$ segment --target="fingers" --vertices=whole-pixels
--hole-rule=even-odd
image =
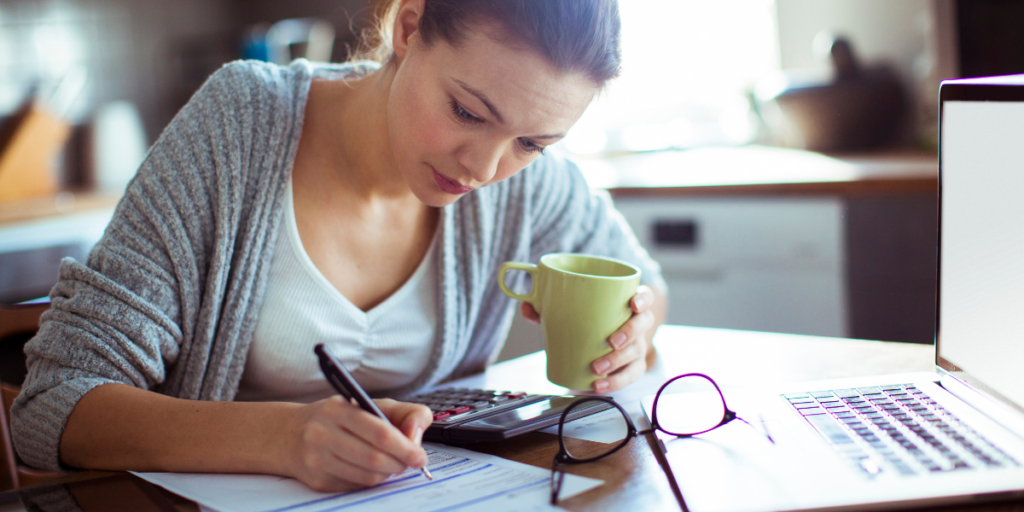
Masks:
[[[331,441],[331,446],[345,448],[330,450],[336,464],[328,464],[324,469],[333,474],[344,477],[345,475],[336,473],[331,469],[338,469],[344,467],[353,467],[362,472],[375,473],[379,476],[387,476],[405,471],[408,466],[404,463],[368,444],[363,440],[345,431],[336,431],[336,436]]]
[[[377,485],[397,471],[381,471],[368,468],[369,463],[357,464],[347,459],[343,459],[330,450],[318,450],[307,453],[305,464],[307,470],[301,480],[315,490],[323,492],[345,490]]]
[[[374,400],[389,419],[393,425],[397,426],[415,445],[421,444],[423,432],[432,424],[433,417],[429,408],[423,405],[401,402],[389,399]]]
[[[653,303],[655,298],[653,290],[648,285],[640,285],[637,289],[636,293],[630,301],[630,307],[636,314],[644,311]]]
[[[647,310],[636,314],[608,339],[613,348],[612,352],[598,359],[592,363],[592,370],[595,374],[603,376],[615,373],[638,360],[643,361],[646,367],[645,359],[648,347],[644,334],[653,327],[655,320],[653,313]],[[594,391],[603,392],[610,390],[612,383],[605,378],[594,382]]]
[[[350,433],[378,451],[389,456],[402,465],[402,470],[406,467],[422,467],[426,462],[426,455],[423,449],[407,437],[387,420],[376,417],[357,407],[348,406],[343,412],[341,422],[338,426]],[[382,412],[385,406],[392,411],[397,405],[385,403]]]
[[[635,381],[641,377],[647,371],[646,361],[642,358],[631,362],[617,372],[612,374],[605,378],[599,380],[594,383],[594,390],[598,392],[610,392],[618,390]]]
[[[294,476],[316,490],[337,490],[376,485],[393,474],[401,473],[410,467],[419,468],[427,463],[426,453],[419,444],[423,432],[432,419],[429,410],[423,406],[381,399],[378,404],[385,415],[399,423],[405,434],[385,419],[378,418],[340,397],[336,396],[310,405],[303,409],[303,425],[292,467]]]
[[[621,350],[638,339],[642,339],[645,334],[654,326],[655,320],[654,314],[648,310],[643,312],[635,314],[617,331],[610,336],[608,340],[609,344],[617,351]],[[612,371],[616,368],[614,366],[608,371]]]
[[[521,310],[523,317],[532,323],[536,324],[540,324],[540,316],[531,304],[527,302],[523,302],[521,305]]]

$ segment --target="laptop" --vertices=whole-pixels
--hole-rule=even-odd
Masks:
[[[890,509],[1024,498],[1024,75],[945,81],[940,87],[939,261],[934,373],[876,376],[799,384],[767,390],[724,389],[728,406],[753,424],[733,423],[689,439],[658,434],[671,472],[689,512],[759,512],[793,510]],[[649,420],[652,397],[642,403]],[[759,430],[766,430],[776,442],[772,445]],[[664,412],[658,414],[683,414],[687,411]]]

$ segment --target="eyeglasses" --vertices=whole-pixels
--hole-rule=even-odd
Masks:
[[[559,451],[554,457],[551,478],[551,504],[556,505],[565,475],[564,465],[593,462],[616,452],[628,444],[632,438],[660,430],[669,435],[677,437],[689,437],[708,432],[733,421],[738,420],[754,428],[748,421],[740,417],[726,405],[724,397],[718,385],[709,376],[698,373],[689,373],[674,377],[661,386],[656,395],[652,406],[651,419],[652,428],[638,431],[628,414],[613,398],[599,396],[582,398],[575,401],[564,410],[558,424]],[[577,411],[600,405],[594,402],[603,402],[613,407],[620,414],[605,425],[605,430],[614,441],[595,449],[595,443],[582,441],[563,435],[565,423]],[[775,443],[765,430],[764,434],[773,445]]]

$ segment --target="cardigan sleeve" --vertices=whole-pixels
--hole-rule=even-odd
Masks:
[[[42,317],[39,332],[25,347],[28,371],[24,386],[12,409],[12,437],[18,454],[28,465],[53,470],[68,470],[59,462],[59,443],[68,418],[80,399],[93,388],[108,383],[120,383],[154,391],[166,382],[167,367],[174,364],[191,338],[202,297],[220,230],[229,230],[234,217],[229,205],[239,198],[218,197],[241,188],[225,182],[225,176],[210,169],[238,168],[240,151],[247,120],[242,107],[247,95],[240,65],[230,65],[215,73],[185,106],[154,144],[119,204],[103,236],[90,253],[87,265],[68,258],[61,262],[58,282],[50,293],[51,307]]]
[[[532,239],[530,260],[535,262],[546,253],[559,252],[588,253],[622,260],[637,266],[641,271],[641,282],[667,293],[667,286],[661,274],[660,266],[641,245],[622,215],[615,209],[607,192],[590,189],[578,167],[569,160],[552,156],[544,156],[534,163],[530,175],[532,194]]]

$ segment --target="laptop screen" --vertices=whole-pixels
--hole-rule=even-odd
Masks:
[[[949,370],[965,372],[972,383],[977,383],[1024,409],[1024,87],[960,86],[972,90],[966,94],[949,94],[944,85],[942,100],[940,156],[940,256],[937,353],[940,365]],[[986,100],[983,89],[1002,89],[996,101]],[[1007,95],[1011,88],[1020,93]]]

